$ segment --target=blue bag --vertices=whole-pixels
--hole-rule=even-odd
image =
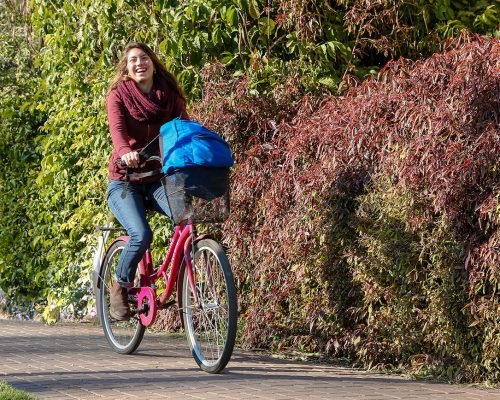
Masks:
[[[229,146],[225,140],[216,133],[211,131],[195,121],[184,120],[177,118],[161,126],[160,131],[160,146],[162,158],[162,172],[169,174],[178,169],[203,166],[206,167],[229,167],[233,166],[233,159]]]

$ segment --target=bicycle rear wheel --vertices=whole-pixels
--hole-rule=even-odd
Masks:
[[[107,251],[100,278],[100,289],[99,293],[100,297],[99,308],[101,324],[102,324],[105,336],[107,340],[115,352],[123,354],[130,354],[136,350],[142,340],[146,328],[141,324],[138,316],[133,311],[137,305],[137,301],[129,301],[131,304],[131,317],[129,321],[118,321],[112,318],[110,314],[110,294],[111,288],[115,280],[115,273],[120,255],[126,245],[126,241],[122,240],[117,240]]]
[[[225,253],[218,243],[210,239],[204,239],[194,244],[194,255],[193,268],[195,285],[198,298],[197,303],[189,284],[188,274],[185,267],[181,272],[182,290],[182,306],[184,325],[193,357],[201,369],[210,373],[217,373],[224,369],[231,357],[235,342],[237,326],[237,302],[234,281],[229,262]]]

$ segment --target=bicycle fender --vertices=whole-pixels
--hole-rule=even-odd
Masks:
[[[98,246],[95,252],[93,259],[92,282],[94,294],[98,299],[98,290],[100,287],[100,275],[102,267],[104,251],[105,249],[105,245],[108,239],[109,235],[109,231],[103,231],[98,237]]]
[[[176,281],[176,285],[177,289],[176,292],[177,312],[179,319],[181,323],[181,328],[184,329],[183,307],[182,296],[182,289],[180,289],[182,285],[182,281],[181,279],[182,273],[185,268],[185,260],[184,257],[181,261],[181,266],[179,269]]]
[[[198,236],[197,236],[192,243],[194,244],[204,239],[213,239],[215,240],[213,236],[210,234],[203,234]]]

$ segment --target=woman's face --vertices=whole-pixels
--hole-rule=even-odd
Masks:
[[[132,48],[127,55],[127,70],[128,76],[132,79],[137,83],[146,83],[153,79],[154,69],[155,71],[154,65],[150,57],[142,50],[138,48]]]

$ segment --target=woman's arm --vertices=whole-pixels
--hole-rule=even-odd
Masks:
[[[109,129],[114,147],[119,156],[121,157],[125,154],[132,152],[129,141],[129,137],[126,122],[125,107],[115,89],[109,93],[107,101],[107,110]]]

